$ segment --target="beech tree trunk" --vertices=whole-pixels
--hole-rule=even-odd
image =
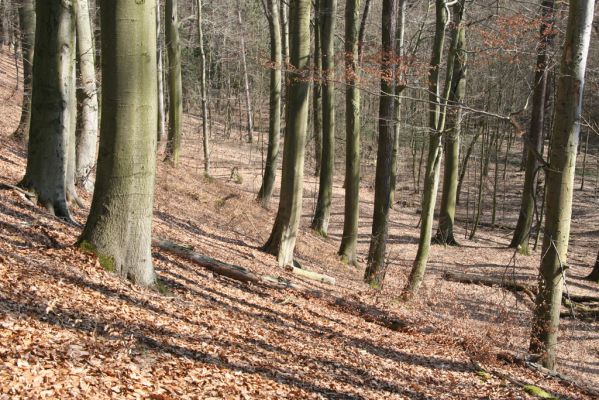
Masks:
[[[284,145],[281,193],[278,211],[270,237],[264,246],[264,250],[276,256],[280,266],[292,264],[294,250],[302,209],[305,142],[308,121],[309,93],[309,83],[307,77],[309,73],[310,38],[310,18],[311,0],[296,0],[290,4],[290,63],[293,70],[293,76],[289,71],[287,94],[288,119]]]
[[[166,44],[168,51],[168,65],[169,107],[168,134],[165,160],[169,162],[174,166],[178,164],[180,156],[182,135],[182,89],[181,66],[179,35],[178,0],[166,0],[165,13],[165,20]]]
[[[453,67],[449,97],[449,104],[456,109],[450,111],[452,125],[444,132],[445,156],[442,195],[438,228],[434,242],[451,245],[457,245],[454,235],[454,226],[457,196],[459,159],[461,125],[463,116],[460,104],[464,101],[466,88],[466,63],[467,55],[465,47],[465,28],[462,23],[465,5],[465,1],[461,0],[454,7],[454,26]]]
[[[388,221],[390,205],[390,194],[394,177],[393,168],[393,152],[395,132],[394,122],[395,106],[394,96],[395,92],[395,67],[392,58],[394,50],[394,41],[397,11],[396,0],[383,0],[382,12],[381,59],[381,70],[379,110],[379,123],[378,127],[379,133],[375,185],[374,211],[370,244],[369,248],[367,266],[363,279],[372,287],[381,288],[386,273],[385,256],[386,244],[388,233]]]
[[[320,12],[321,0],[316,0],[314,3],[315,8],[314,39],[314,55],[313,68],[315,76],[313,80],[312,95],[313,132],[314,140],[314,153],[315,167],[314,176],[320,176],[322,161],[322,150],[323,146],[322,142],[323,138],[322,125],[323,121],[322,106],[322,43],[321,37],[322,27],[320,23],[321,17]]]
[[[20,186],[34,193],[39,203],[57,216],[70,220],[68,200],[75,197],[74,184],[74,148],[76,113],[75,80],[75,10],[72,2],[46,1],[36,1],[36,24],[38,32],[44,32],[44,35],[36,35],[33,73],[30,130],[26,172]]]
[[[599,253],[598,255],[595,264],[591,273],[590,275],[586,277],[586,279],[594,282],[599,284]]]
[[[530,352],[539,356],[543,366],[552,370],[556,367],[556,352],[562,294],[567,257],[572,209],[572,199],[579,134],[585,71],[591,33],[594,4],[593,0],[570,0],[568,21],[557,90],[555,109],[555,117],[549,161],[549,165],[546,170],[546,214],[539,279],[539,291],[537,296],[530,342]]]
[[[202,21],[202,0],[197,0],[198,41],[200,56],[200,85],[202,100],[201,98],[202,108],[202,128],[203,142],[204,164],[204,174],[210,174],[210,159],[209,136],[208,114],[207,97],[206,66]]]
[[[276,175],[280,144],[281,114],[281,91],[282,47],[279,8],[279,0],[267,0],[267,4],[270,38],[270,60],[271,64],[270,77],[269,124],[269,136],[264,175],[261,187],[258,193],[258,200],[266,207],[269,203],[273,192]]]
[[[21,36],[21,43],[23,67],[23,87],[24,85],[20,122],[14,134],[15,138],[27,143],[29,135],[31,108],[32,78],[32,72],[34,56],[34,49],[36,22],[36,17],[34,0],[23,0],[19,6],[19,20]]]
[[[95,65],[95,51],[92,34],[89,10],[88,0],[76,0],[77,55],[79,71],[79,85],[77,91],[78,104],[76,138],[76,164],[75,179],[77,184],[89,192],[93,191],[93,180],[91,175],[96,162],[96,154],[98,139],[98,107]]]
[[[359,205],[360,163],[360,107],[359,74],[357,67],[358,61],[358,30],[360,19],[360,6],[361,0],[347,0],[345,12],[345,79],[346,83],[345,108],[346,152],[344,224],[340,248],[338,253],[344,261],[351,265],[357,265],[356,248],[358,233]]]
[[[157,64],[158,102],[158,118],[157,141],[160,142],[164,137],[166,130],[165,99],[164,92],[164,59],[163,55],[164,43],[164,37],[161,26],[161,13],[160,0],[157,0],[156,18],[157,46]]]
[[[322,235],[327,237],[331,210],[333,178],[334,174],[335,142],[335,89],[334,85],[335,77],[334,71],[335,67],[334,60],[335,53],[334,48],[334,41],[337,0],[320,0],[320,15],[319,20],[321,40],[322,69],[323,73],[322,94],[323,127],[322,136],[323,140],[319,189],[315,212],[311,228]]]
[[[248,144],[253,142],[253,133],[254,129],[253,116],[253,111],[251,101],[249,78],[247,65],[245,39],[242,31],[240,36],[241,50],[241,57],[243,73],[244,83],[244,92],[246,105],[247,117],[246,116],[247,122]],[[242,20],[242,8],[240,0],[237,0],[237,8],[239,28],[241,30],[243,25]]]
[[[96,183],[90,213],[79,241],[79,246],[96,252],[103,267],[142,286],[153,286],[156,280],[151,254],[151,230],[154,189],[157,118],[156,41],[156,0],[137,2],[125,0],[105,0],[101,8],[102,44],[102,102],[103,116],[101,120],[100,142]],[[131,46],[131,39],[135,37],[135,46]]]
[[[535,154],[543,154],[544,127],[547,86],[549,69],[548,65],[549,51],[553,41],[554,18],[554,0],[543,0],[541,5],[542,13],[542,20],[540,30],[540,38],[535,70],[535,83],[530,128],[526,139],[528,143],[525,167],[525,177],[518,221],[509,248],[519,248],[522,254],[529,254],[529,240],[535,212],[537,181],[540,163]]]

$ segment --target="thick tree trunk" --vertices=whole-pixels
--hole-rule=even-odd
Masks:
[[[164,71],[163,67],[164,63],[163,51],[164,47],[164,37],[161,26],[161,13],[160,0],[157,0],[156,18],[157,54],[157,65],[158,103],[158,119],[157,140],[159,144],[165,134],[166,130],[165,100],[164,91]]]
[[[281,193],[278,211],[270,237],[264,246],[264,250],[276,256],[280,266],[290,265],[293,260],[293,255],[302,209],[305,142],[308,121],[309,93],[309,83],[306,76],[309,71],[310,33],[310,16],[311,0],[298,0],[291,3],[290,8],[290,64],[294,71],[288,78],[287,98],[288,116],[284,147]]]
[[[454,9],[455,19],[454,27],[453,66],[449,96],[449,102],[452,107],[456,107],[455,111],[451,113],[452,125],[445,133],[445,153],[443,185],[438,229],[435,238],[435,242],[450,245],[457,245],[454,235],[454,227],[458,181],[459,156],[462,113],[462,109],[460,105],[464,100],[466,88],[466,60],[467,54],[465,48],[465,28],[462,23],[465,5],[464,1],[458,1]]]
[[[315,167],[314,176],[320,176],[322,161],[323,134],[322,129],[322,79],[322,42],[321,38],[322,28],[320,23],[321,17],[320,12],[321,0],[314,1],[315,8],[314,39],[314,55],[313,68],[315,76],[313,81],[312,96],[313,129],[314,145],[314,153]]]
[[[31,121],[26,173],[20,185],[36,194],[38,202],[52,213],[63,218],[70,219],[68,200],[75,196],[74,187],[74,156],[74,134],[76,118],[75,77],[75,11],[71,3],[65,4],[55,1],[38,1],[36,5],[36,23],[38,31],[44,35],[36,35],[33,73]]]
[[[36,22],[36,17],[34,0],[23,0],[19,7],[19,19],[21,35],[21,43],[23,67],[23,87],[24,85],[20,122],[14,134],[15,138],[24,142],[27,142],[29,135],[31,108],[32,78],[32,71],[34,56],[34,49]]]
[[[525,164],[525,177],[518,221],[509,248],[519,248],[522,254],[529,254],[529,239],[537,201],[536,197],[537,181],[539,170],[539,162],[534,153],[543,154],[544,127],[547,86],[549,68],[548,65],[549,51],[553,41],[554,18],[554,0],[543,0],[541,5],[542,11],[542,19],[540,31],[540,38],[537,58],[535,68],[535,82],[530,129],[528,135],[524,140],[528,140],[527,153]]]
[[[106,0],[101,9],[102,41],[102,118],[96,183],[90,213],[79,242],[80,246],[95,251],[104,267],[140,285],[151,286],[155,284],[156,278],[152,264],[151,249],[151,230],[154,189],[157,118],[156,41],[156,0],[147,0],[141,3],[124,0]],[[136,38],[136,46],[131,46],[131,38]]]
[[[89,192],[93,191],[93,181],[91,176],[96,160],[96,152],[98,140],[98,106],[95,67],[95,51],[91,28],[88,0],[76,0],[76,8],[77,54],[79,70],[79,86],[77,90],[78,107],[76,137],[76,164],[75,179],[77,184]]]
[[[266,207],[269,203],[273,192],[276,175],[280,143],[281,115],[281,90],[282,48],[280,22],[279,7],[279,0],[267,0],[269,16],[268,16],[270,35],[270,60],[271,64],[270,77],[269,124],[269,137],[266,162],[262,184],[258,194],[258,200]]]
[[[379,106],[379,133],[376,170],[374,208],[371,239],[369,248],[367,266],[363,279],[372,287],[381,288],[386,273],[385,256],[386,244],[388,233],[388,223],[390,204],[390,193],[394,177],[393,168],[393,152],[395,132],[395,125],[394,118],[395,68],[393,59],[395,30],[397,13],[396,0],[383,0],[382,13],[382,30],[381,41],[382,45],[381,76],[380,86],[381,90]]]
[[[210,172],[210,159],[209,136],[208,116],[207,95],[206,68],[206,63],[204,47],[204,43],[202,21],[202,0],[197,0],[197,7],[198,41],[200,56],[200,79],[202,111],[202,126],[203,144],[204,166],[204,173],[208,175]]]
[[[331,210],[333,178],[334,174],[335,142],[335,90],[334,83],[335,79],[334,72],[335,67],[334,60],[334,41],[337,0],[320,0],[320,16],[319,21],[321,37],[321,44],[323,79],[322,89],[323,93],[322,101],[323,121],[323,142],[318,196],[312,225],[312,229],[324,236],[327,236]]]
[[[167,0],[165,8],[165,20],[166,44],[168,51],[168,62],[169,66],[168,75],[169,97],[169,106],[168,135],[165,160],[169,162],[174,166],[178,164],[181,150],[182,130],[182,89],[181,66],[179,35],[179,24],[177,4],[179,0]]]
[[[247,118],[247,124],[248,144],[253,142],[254,125],[253,120],[253,112],[251,100],[249,77],[247,65],[245,40],[243,31],[240,36],[240,44],[241,46],[240,53],[242,64],[244,83],[244,91],[246,106]],[[241,1],[237,0],[237,10],[239,29],[242,29],[243,25],[242,16],[242,10]]]
[[[359,79],[357,66],[358,62],[358,27],[360,19],[360,0],[347,0],[345,14],[345,78],[346,84],[345,109],[346,150],[344,223],[340,248],[338,253],[344,261],[351,265],[357,265],[356,248],[358,233],[359,205],[360,163],[360,92],[358,87]]]
[[[546,216],[539,279],[539,292],[537,297],[530,343],[530,352],[539,356],[543,366],[549,369],[555,369],[557,356],[556,352],[561,302],[567,256],[572,208],[572,200],[577,150],[578,146],[585,70],[591,33],[594,4],[593,0],[570,0],[568,22],[556,98],[555,118],[549,162],[546,172]]]

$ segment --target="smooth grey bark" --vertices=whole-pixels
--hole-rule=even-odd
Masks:
[[[540,30],[540,38],[538,46],[538,52],[535,67],[535,81],[530,128],[527,136],[524,140],[528,142],[526,148],[527,154],[525,164],[525,177],[518,221],[509,247],[516,248],[523,254],[529,254],[529,240],[537,201],[536,197],[537,181],[540,163],[536,156],[538,154],[543,154],[543,150],[545,115],[549,68],[549,52],[552,45],[554,36],[554,0],[543,0],[541,6],[542,18]]]
[[[93,191],[93,180],[91,175],[96,163],[96,154],[98,139],[98,106],[95,65],[95,51],[92,34],[88,0],[76,0],[76,21],[78,72],[79,84],[77,90],[77,107],[76,152],[76,165],[75,178],[76,184],[89,192]]]
[[[428,83],[429,99],[429,145],[426,166],[422,200],[421,226],[417,253],[406,288],[407,293],[414,294],[418,291],[423,281],[430,248],[436,200],[438,188],[442,153],[442,136],[445,117],[443,102],[448,96],[440,93],[440,84],[439,80],[441,63],[445,39],[445,31],[448,17],[447,0],[436,0],[436,25],[430,67]],[[448,60],[447,76],[451,78],[451,70],[452,62]],[[446,90],[451,86],[446,81]]]
[[[306,76],[309,72],[310,44],[310,18],[311,0],[296,0],[290,4],[290,64],[294,72],[288,72],[287,83],[287,101],[288,113],[287,128],[284,144],[281,192],[278,210],[270,237],[264,246],[264,250],[276,256],[280,266],[290,265],[293,260],[293,255],[302,209],[305,143],[308,119],[309,95],[309,82]]]
[[[319,21],[321,37],[322,75],[322,115],[323,127],[322,136],[323,140],[322,145],[321,169],[319,179],[319,189],[315,212],[311,228],[322,235],[327,237],[331,210],[333,178],[334,174],[335,144],[335,90],[334,83],[335,79],[334,46],[335,23],[337,6],[337,0],[320,0],[320,12]]]
[[[346,153],[344,219],[343,231],[339,253],[343,261],[351,265],[357,265],[356,248],[358,233],[359,207],[360,161],[360,100],[358,62],[359,56],[358,48],[359,44],[358,37],[358,29],[360,18],[360,6],[361,0],[347,0],[345,11],[345,80],[346,84],[345,109]]]
[[[450,106],[456,109],[450,114],[451,124],[446,130],[444,134],[445,156],[441,203],[440,208],[438,229],[434,239],[436,243],[451,245],[458,245],[454,235],[454,226],[457,197],[461,126],[463,115],[461,104],[464,100],[466,89],[466,69],[467,53],[465,47],[466,31],[462,21],[465,9],[465,1],[459,0],[454,7],[453,39],[455,43],[452,48],[453,68],[448,102]]]
[[[208,175],[210,172],[210,156],[209,135],[208,112],[207,86],[206,77],[206,60],[204,48],[204,42],[202,22],[202,0],[197,0],[197,13],[198,35],[198,43],[200,55],[200,83],[202,111],[202,134],[204,162],[204,173]]]
[[[371,286],[377,288],[381,288],[386,272],[385,254],[388,231],[388,222],[390,205],[390,193],[394,177],[393,168],[393,150],[395,134],[395,102],[394,98],[395,90],[395,67],[393,59],[395,30],[397,13],[396,0],[383,0],[382,10],[381,57],[381,70],[378,131],[379,131],[375,185],[374,207],[371,238],[369,248],[367,266],[363,279]]]
[[[253,142],[254,127],[253,116],[253,112],[251,100],[249,77],[247,65],[246,47],[245,42],[244,33],[242,32],[240,36],[240,47],[241,45],[240,53],[242,64],[242,70],[244,81],[244,93],[246,105],[247,117],[246,115],[247,124],[248,144]],[[242,10],[241,1],[237,0],[237,12],[239,27],[241,30],[243,26],[242,15]]]
[[[322,161],[322,141],[323,137],[322,128],[322,54],[322,43],[321,36],[322,28],[320,22],[320,0],[314,2],[315,11],[314,32],[314,57],[313,68],[315,76],[313,81],[312,94],[312,102],[314,149],[315,167],[314,176],[320,176]]]
[[[26,172],[20,186],[32,192],[37,198],[37,202],[57,216],[70,220],[68,201],[76,197],[74,186],[74,146],[76,114],[75,55],[75,11],[73,2],[38,1],[36,5],[36,24],[38,32],[45,32],[35,36],[35,54],[33,70],[31,119]]]
[[[152,265],[151,246],[151,234],[156,156],[157,105],[156,54],[156,0],[137,2],[125,0],[105,0],[101,8],[102,44],[102,102],[103,116],[101,120],[100,141],[96,182],[90,213],[79,241],[81,247],[96,253],[105,269],[110,270],[142,286],[153,286],[157,279]],[[135,37],[135,46],[131,46],[131,39]]]
[[[29,135],[31,108],[32,76],[32,72],[34,56],[34,49],[36,22],[35,4],[34,0],[23,0],[19,6],[19,20],[21,36],[21,43],[23,67],[23,97],[21,111],[20,121],[18,126],[14,133],[15,138],[24,142],[27,142]]]
[[[182,135],[182,119],[183,115],[182,104],[182,86],[181,63],[179,32],[178,5],[178,0],[166,0],[165,11],[165,39],[168,52],[168,79],[169,101],[168,136],[167,140],[165,161],[170,162],[174,167],[178,164],[180,156]]]
[[[546,213],[539,278],[539,290],[537,294],[529,349],[531,353],[538,356],[543,366],[551,370],[555,369],[557,354],[557,343],[562,295],[568,251],[576,159],[579,135],[585,72],[590,40],[594,7],[594,0],[570,0],[568,20],[556,97],[554,125],[549,160],[549,164],[546,168],[546,197],[545,201]]]
[[[258,193],[258,200],[266,207],[269,203],[273,192],[276,175],[280,144],[281,116],[281,92],[282,46],[279,9],[279,0],[267,0],[267,16],[269,24],[270,40],[270,60],[271,64],[270,77],[269,122],[269,135],[267,153],[264,174],[261,187]]]
[[[156,21],[157,43],[157,73],[158,95],[158,118],[157,141],[160,142],[164,136],[166,131],[166,116],[165,107],[164,84],[164,59],[163,55],[164,43],[164,37],[161,26],[161,12],[160,1],[157,0]]]

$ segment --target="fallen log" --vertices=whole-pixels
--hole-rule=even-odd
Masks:
[[[296,275],[312,280],[329,284],[334,285],[336,281],[335,278],[322,274],[312,271],[292,266],[286,266],[286,270]]]
[[[192,261],[217,274],[245,283],[260,283],[264,281],[261,278],[244,268],[236,265],[226,263],[200,254],[195,252],[188,246],[181,245],[167,240],[153,239],[152,244],[153,246],[172,253]]]
[[[474,276],[474,275],[451,272],[445,272],[442,277],[448,281],[470,284],[474,284],[492,287],[500,287],[513,292],[524,292],[533,302],[535,298],[533,287],[522,283],[519,283],[514,280],[489,277]]]

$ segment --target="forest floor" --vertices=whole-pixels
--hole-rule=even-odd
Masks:
[[[361,268],[349,268],[336,258],[342,227],[343,192],[340,173],[336,177],[332,220],[328,239],[314,234],[308,228],[318,185],[308,164],[305,188],[304,212],[295,255],[305,268],[336,277],[336,285],[305,281],[277,267],[274,257],[259,251],[270,233],[277,202],[264,210],[254,199],[260,183],[260,142],[252,148],[235,140],[214,140],[212,179],[203,176],[198,120],[186,117],[183,162],[175,169],[163,164],[159,155],[154,216],[154,236],[192,245],[196,252],[247,268],[258,275],[277,275],[306,286],[312,291],[281,290],[241,283],[219,276],[176,256],[154,249],[154,264],[166,294],[139,288],[104,271],[94,257],[73,247],[81,228],[64,223],[24,199],[16,190],[0,190],[0,398],[66,398],[233,399],[237,398],[352,399],[533,399],[522,384],[533,384],[562,399],[594,398],[589,388],[599,388],[599,323],[564,318],[558,347],[559,371],[572,379],[567,381],[536,372],[518,360],[526,355],[533,303],[530,299],[499,288],[447,282],[442,274],[449,271],[496,277],[512,277],[534,285],[540,255],[521,256],[506,248],[511,231],[481,226],[475,240],[460,239],[461,247],[432,247],[427,277],[418,298],[406,303],[398,300],[416,252],[419,216],[415,205],[418,197],[404,186],[399,196],[404,205],[392,211],[388,255],[390,265],[383,290],[375,291],[363,283],[362,276],[369,236],[373,194],[368,173],[362,181],[359,243]],[[25,171],[26,148],[9,137],[19,121],[21,91],[15,89],[15,71],[11,58],[0,54],[0,183],[17,184]],[[568,290],[577,294],[597,294],[597,286],[583,280],[596,256],[598,214],[593,189],[576,193]],[[369,310],[401,322],[394,330],[366,320],[360,310]],[[515,175],[507,178],[509,197],[516,201],[520,179]],[[75,221],[84,225],[87,209],[73,209]],[[517,208],[509,202],[504,213],[513,214]],[[512,226],[514,216],[502,219],[502,225]],[[85,205],[89,206],[91,195],[80,193]]]

